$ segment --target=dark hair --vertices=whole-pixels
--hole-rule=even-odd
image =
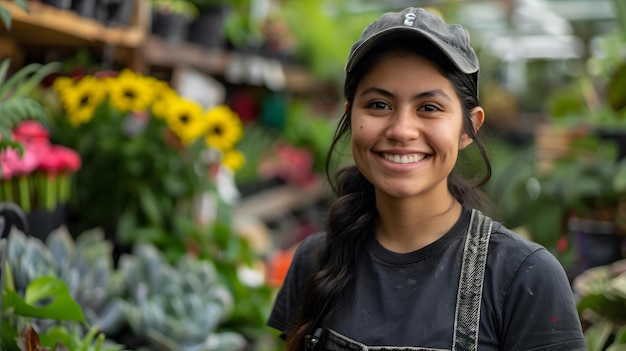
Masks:
[[[339,170],[336,183],[331,175],[333,154],[341,142],[346,141],[350,134],[351,109],[358,85],[362,79],[384,57],[392,53],[402,55],[407,54],[420,56],[431,61],[448,80],[452,83],[461,102],[463,113],[463,128],[473,141],[473,145],[478,149],[486,167],[485,175],[474,182],[467,180],[455,169],[448,177],[448,190],[460,203],[474,207],[480,207],[484,198],[478,187],[488,181],[491,176],[491,167],[485,147],[479,138],[470,118],[472,110],[479,105],[476,75],[468,75],[458,70],[441,51],[425,40],[415,40],[414,36],[408,41],[406,37],[390,40],[369,51],[346,77],[344,88],[344,93],[348,106],[337,127],[326,160],[326,175],[337,197],[329,211],[326,238],[319,250],[313,272],[306,281],[300,303],[287,339],[287,351],[304,350],[305,337],[317,328],[325,328],[325,322],[332,311],[341,301],[342,295],[352,283],[354,276],[353,269],[367,237],[371,237],[375,227],[376,213],[374,187],[360,172],[354,165]],[[407,47],[406,42],[416,43]]]

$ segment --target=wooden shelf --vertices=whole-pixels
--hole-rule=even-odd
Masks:
[[[311,206],[325,198],[328,194],[325,181],[322,179],[317,179],[310,185],[303,187],[299,187],[292,185],[285,185],[269,189],[260,193],[246,198],[236,206],[235,216],[252,217],[268,222],[279,219],[285,216],[295,209],[302,209]]]
[[[167,67],[188,66],[212,75],[223,75],[228,69],[229,65],[233,63],[235,56],[245,59],[253,56],[233,52],[229,52],[222,50],[205,48],[195,44],[187,42],[169,42],[153,35],[148,37],[141,48],[142,52],[141,55],[147,65]],[[285,83],[286,89],[293,93],[309,93],[314,92],[319,89],[320,85],[306,69],[300,67],[281,64],[285,79]],[[263,60],[262,56],[255,58]]]
[[[134,12],[127,27],[108,27],[95,20],[83,17],[72,11],[60,9],[37,1],[27,1],[29,12],[25,11],[11,1],[0,0],[0,5],[11,11],[12,25],[9,32],[3,26],[0,30],[0,55],[10,56],[25,47],[54,48],[95,47],[99,48],[110,47],[115,61],[142,72],[148,73],[151,67],[164,67],[168,68],[191,67],[210,75],[224,76],[231,65],[238,59],[271,60],[260,57],[219,50],[212,50],[187,42],[169,42],[150,34],[150,0],[136,0]],[[283,83],[279,89],[285,89],[294,94],[314,94],[320,90],[320,85],[305,68],[282,64],[277,68],[282,70]],[[258,80],[252,85],[262,85]],[[251,83],[245,81],[237,82],[242,84]]]
[[[138,48],[145,40],[148,33],[149,12],[147,12],[149,4],[146,0],[136,0],[135,12],[129,26],[121,27],[108,27],[97,21],[83,17],[74,12],[60,9],[35,1],[27,1],[29,12],[25,11],[11,1],[5,0],[0,0],[0,4],[11,12],[12,24],[10,32],[3,27],[0,34],[9,37],[20,44],[44,46],[75,46],[95,44],[108,44],[128,48]]]

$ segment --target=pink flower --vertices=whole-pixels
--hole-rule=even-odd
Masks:
[[[29,143],[34,142],[49,143],[49,134],[48,130],[41,125],[38,121],[32,120],[28,120],[19,123],[15,129],[14,133],[14,137],[16,141],[23,143]]]
[[[27,148],[25,148],[21,158],[17,150],[13,149],[8,149],[0,153],[0,164],[2,171],[2,175],[3,179],[9,179],[13,177],[30,174],[37,168],[38,160],[35,154]]]
[[[77,152],[69,148],[58,145],[51,145],[47,150],[41,149],[42,154],[40,154],[38,170],[47,173],[55,174],[65,172],[75,172],[81,167],[81,159]]]
[[[59,145],[53,146],[53,151],[61,161],[62,166],[61,170],[68,172],[75,172],[80,169],[81,165],[81,159],[79,155],[75,150]]]

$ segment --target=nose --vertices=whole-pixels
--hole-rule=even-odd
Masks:
[[[407,141],[415,139],[420,135],[419,128],[419,119],[416,115],[415,111],[409,108],[404,108],[395,110],[389,121],[385,133],[386,137],[393,140],[402,141]]]

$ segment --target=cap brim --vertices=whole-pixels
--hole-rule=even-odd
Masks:
[[[418,28],[402,26],[398,26],[385,29],[368,38],[358,46],[350,57],[345,69],[346,72],[350,72],[363,56],[373,48],[392,38],[399,37],[413,37],[425,39],[432,43],[435,47],[439,48],[444,55],[463,73],[470,74],[478,72],[479,68],[470,63],[463,57],[455,53],[459,51],[438,38],[434,37]]]

